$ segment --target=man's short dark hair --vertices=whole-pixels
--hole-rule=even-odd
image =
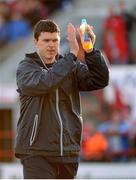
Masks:
[[[48,19],[44,20],[42,20],[38,21],[34,27],[33,34],[34,37],[37,41],[39,37],[41,33],[42,32],[50,32],[51,33],[56,32],[60,33],[60,29],[58,25],[52,20]]]

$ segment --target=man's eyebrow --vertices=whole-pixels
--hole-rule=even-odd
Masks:
[[[53,41],[51,40],[55,41],[53,40],[58,40],[58,38],[45,38],[41,39],[44,40],[51,41],[49,40]]]

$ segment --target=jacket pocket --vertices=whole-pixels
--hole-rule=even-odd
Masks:
[[[32,145],[35,139],[37,131],[38,125],[38,120],[39,118],[37,113],[34,118],[34,120],[31,134],[30,139],[30,147]]]

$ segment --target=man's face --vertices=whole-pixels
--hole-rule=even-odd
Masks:
[[[39,36],[37,41],[35,38],[35,45],[38,51],[42,57],[43,58],[46,60],[47,58],[47,60],[51,60],[52,61],[58,53],[59,51],[60,41],[60,37],[59,33],[55,32],[52,33],[48,32],[41,32],[40,36]]]

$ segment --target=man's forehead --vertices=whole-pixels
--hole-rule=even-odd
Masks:
[[[54,33],[46,32],[41,32],[40,36],[43,37],[48,38],[52,38],[59,37],[60,36],[58,32],[52,32]]]

